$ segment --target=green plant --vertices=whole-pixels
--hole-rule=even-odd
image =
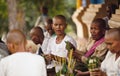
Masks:
[[[96,68],[99,68],[100,64],[100,61],[98,57],[94,56],[93,57],[89,57],[87,61],[87,66],[89,70],[90,71],[91,71]]]

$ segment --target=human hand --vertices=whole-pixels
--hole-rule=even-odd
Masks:
[[[48,55],[44,55],[44,56],[46,60],[47,62],[48,60],[48,62],[52,60],[52,55],[50,54],[46,54]]]
[[[90,70],[90,76],[103,76],[102,73],[102,72],[99,68],[95,68],[94,70],[93,68],[91,72]]]
[[[76,76],[84,76],[89,75],[89,71],[83,72],[79,70],[76,70],[75,68],[75,72],[77,72]]]
[[[85,62],[89,59],[87,57],[83,56],[81,56],[81,60],[83,63],[87,63]]]
[[[73,52],[73,56],[76,60],[77,58],[77,61],[81,61],[81,56],[83,55],[80,51],[76,50],[74,51]]]

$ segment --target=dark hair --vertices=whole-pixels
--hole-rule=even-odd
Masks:
[[[106,24],[105,20],[102,19],[102,18],[99,18],[95,19],[91,22],[99,25],[97,26],[101,29],[106,29]]]
[[[45,14],[49,13],[48,12],[48,8],[46,6],[42,6],[41,11]]]
[[[48,24],[52,24],[53,22],[51,18],[48,18],[47,21]]]
[[[58,18],[66,22],[66,20],[65,16],[61,15],[57,15],[53,18]]]
[[[37,30],[43,33],[43,31],[41,27],[37,26],[32,29]]]

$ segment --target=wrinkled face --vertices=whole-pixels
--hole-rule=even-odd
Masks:
[[[31,40],[36,44],[42,44],[43,40],[44,39],[42,34],[35,30],[31,30],[30,35]]]
[[[54,31],[56,34],[57,35],[61,35],[65,33],[64,30],[65,32],[66,25],[65,21],[64,21],[60,19],[56,18],[57,19],[53,19],[53,26],[52,26]]]
[[[104,34],[103,33],[102,28],[101,30],[98,26],[98,24],[92,23],[91,27],[90,28],[90,32],[93,39],[94,40],[98,40],[103,37]]]
[[[112,37],[105,37],[105,43],[107,44],[107,48],[113,53],[118,53],[120,50],[120,40],[116,40]]]

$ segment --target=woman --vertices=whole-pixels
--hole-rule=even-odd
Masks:
[[[106,56],[106,57],[102,63],[101,66],[101,70],[97,69],[97,71],[95,72],[90,73],[94,76],[120,76],[120,28],[113,28],[109,30],[108,30],[105,35],[105,41],[107,45],[107,47],[109,50],[109,51]]]
[[[75,70],[77,73],[77,75],[85,75],[90,73],[87,71],[88,70],[88,69],[89,68],[83,66],[85,62],[86,62],[86,61],[89,57],[93,56],[100,57],[98,58],[102,61],[104,58],[106,54],[107,50],[106,45],[104,41],[104,37],[106,29],[106,24],[104,20],[100,18],[98,18],[94,20],[93,21],[90,27],[91,39],[90,37],[85,47],[83,47],[81,51],[75,51],[73,55],[75,55],[73,56],[79,60],[80,61],[84,63],[80,63],[79,61],[80,65],[78,65],[79,68],[80,66],[79,70]],[[88,72],[81,72],[83,71],[86,71]],[[81,67],[82,65],[83,67],[81,69]],[[81,71],[79,71],[80,69]]]

